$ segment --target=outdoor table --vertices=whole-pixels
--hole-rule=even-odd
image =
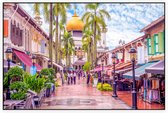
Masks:
[[[14,106],[23,102],[25,101],[23,100],[5,100],[4,102],[4,106],[7,106],[11,108],[12,109],[14,109]]]

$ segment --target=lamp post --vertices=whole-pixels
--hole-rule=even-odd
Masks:
[[[48,60],[48,68],[51,68],[51,60]]]
[[[12,48],[7,48],[6,52],[5,50],[6,56],[6,57],[8,64],[8,72],[10,68],[10,62],[12,59],[12,52],[13,54]],[[8,86],[6,98],[9,99],[10,99],[10,76],[8,74]]]
[[[113,73],[112,71],[113,79],[113,93],[112,97],[118,97],[116,91],[116,86],[115,73],[115,67],[116,55],[117,54],[113,53],[111,59],[112,57],[113,69]]]
[[[135,74],[135,67],[134,69],[135,63],[135,56],[137,52],[136,51],[134,48],[131,48],[129,52],[131,57],[132,65],[133,79],[133,84],[132,97],[132,109],[137,109],[137,96],[136,87]]]
[[[101,60],[102,66],[102,73],[101,74],[103,79],[102,82],[103,80],[101,87],[103,87],[104,79],[103,70],[104,72],[104,66],[103,62],[104,64],[104,59]]]

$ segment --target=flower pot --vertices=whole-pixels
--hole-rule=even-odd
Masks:
[[[94,78],[94,82],[93,80],[94,84],[93,82],[93,87],[96,87],[98,82],[98,78]]]
[[[46,97],[50,97],[50,90],[52,89],[48,88],[46,90]]]

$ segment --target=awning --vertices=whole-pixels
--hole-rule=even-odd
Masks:
[[[131,62],[126,62],[128,63],[120,63],[116,64],[115,69],[116,71],[114,72],[117,72],[117,70],[122,70],[120,69],[126,68],[130,66],[131,66]],[[107,75],[111,75],[111,74],[113,70],[113,66],[111,66],[110,70],[107,70]]]
[[[63,70],[63,67],[59,65],[53,61],[53,65],[54,65],[60,69],[61,70]]]
[[[145,68],[157,62],[150,62],[148,63],[147,63],[135,69],[135,78],[137,81],[140,77],[142,75],[146,73],[145,70]],[[132,78],[132,70],[128,72],[123,74],[123,78]]]
[[[145,71],[147,73],[161,74],[165,74],[164,71],[164,64],[165,66],[164,60],[162,60],[146,68]]]
[[[117,74],[122,73],[126,71],[129,71],[133,68],[128,67],[130,68],[126,68],[119,70],[115,71],[115,73],[119,73]]]
[[[77,60],[77,61],[72,64],[74,65],[78,65],[76,66],[80,65],[84,65],[86,61],[82,60]]]
[[[41,56],[41,58],[42,58],[48,62],[49,60],[49,58],[48,57],[41,54],[37,54],[37,53],[35,54]],[[60,69],[61,70],[63,70],[63,67],[62,66],[58,64],[53,61],[53,65],[54,65]]]
[[[26,66],[30,67],[34,64],[32,64],[32,60],[28,55],[23,52],[13,49],[13,50],[16,55]],[[41,66],[36,63],[35,66],[37,67],[37,71],[39,71],[43,68]]]

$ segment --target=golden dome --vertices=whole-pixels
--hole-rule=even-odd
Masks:
[[[74,30],[78,31],[82,31],[84,26],[84,22],[83,24],[82,20],[80,20],[80,19],[77,15],[75,11],[74,16],[72,16],[71,20],[68,21],[66,27],[67,31],[76,31]]]

